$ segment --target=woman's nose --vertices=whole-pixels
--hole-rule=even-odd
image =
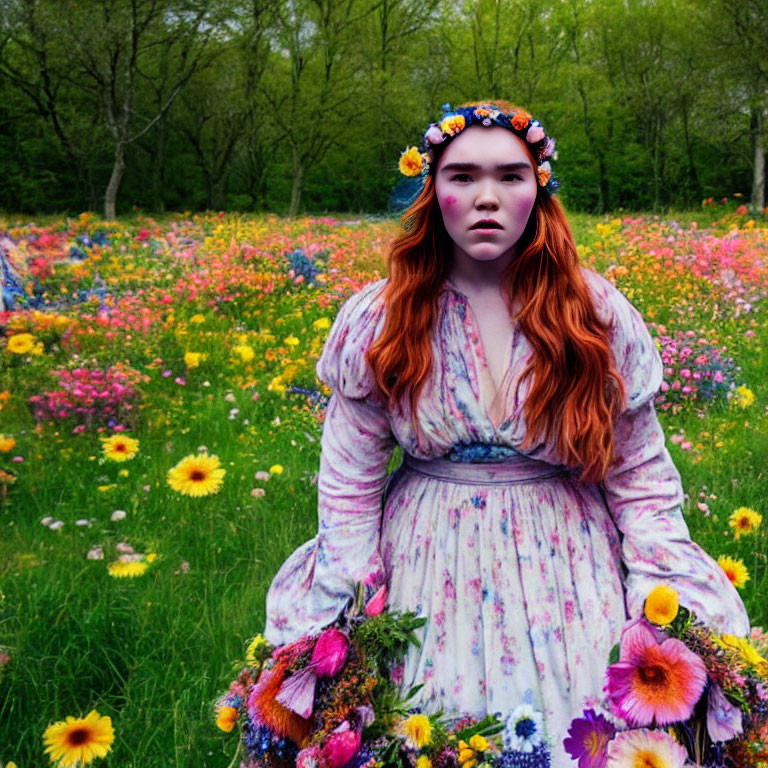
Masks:
[[[493,179],[485,179],[480,182],[477,189],[476,204],[478,206],[494,206],[498,207],[499,203],[499,197]]]

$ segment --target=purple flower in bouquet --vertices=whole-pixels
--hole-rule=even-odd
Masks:
[[[607,746],[616,733],[616,727],[601,714],[597,715],[592,708],[583,711],[584,717],[574,719],[568,731],[569,735],[563,742],[564,748],[574,760],[578,760],[578,768],[605,768],[607,761]]]
[[[710,738],[715,742],[727,741],[741,734],[743,730],[741,710],[727,699],[719,685],[712,683],[709,690],[707,705],[707,728]]]
[[[607,672],[608,681],[605,688],[614,713],[628,722],[631,726],[666,725],[687,720],[701,697],[707,680],[707,672],[703,660],[678,639],[668,638],[659,643],[655,633],[644,619],[627,624],[622,632],[620,661],[609,666]]]

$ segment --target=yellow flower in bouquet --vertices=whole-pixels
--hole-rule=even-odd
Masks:
[[[407,718],[403,724],[403,730],[407,740],[415,749],[420,749],[431,744],[432,738],[432,724],[427,715],[419,714],[414,714]]]
[[[658,586],[651,591],[646,599],[644,611],[646,617],[651,623],[659,625],[667,625],[671,623],[678,614],[679,606],[679,600],[677,591],[669,585],[662,584]]]
[[[216,724],[219,729],[225,732],[231,732],[237,723],[238,716],[238,712],[236,708],[229,706],[224,706],[219,708],[217,715]]]
[[[753,667],[764,677],[768,677],[768,660],[764,658],[750,642],[747,638],[739,637],[732,635],[724,634],[719,636],[714,637],[715,642],[723,648],[737,652],[742,660]]]

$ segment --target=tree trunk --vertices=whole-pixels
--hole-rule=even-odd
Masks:
[[[116,218],[116,200],[120,185],[125,171],[124,144],[120,139],[116,144],[115,151],[115,155],[112,172],[105,195],[105,219],[113,222]]]
[[[766,110],[762,105],[752,110],[751,123],[754,148],[754,160],[751,208],[753,213],[761,213],[765,206],[765,169],[766,159],[765,155],[766,131]]]
[[[296,216],[299,210],[304,178],[304,166],[300,159],[296,150],[294,150],[293,165],[293,174],[290,206],[288,216]]]

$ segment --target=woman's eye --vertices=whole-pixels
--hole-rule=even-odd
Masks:
[[[512,180],[522,180],[522,176],[520,174],[514,173],[507,173],[509,174],[505,174],[504,178],[506,179],[512,176]]]
[[[451,179],[452,181],[456,180],[460,181],[467,180],[470,178],[468,174],[464,173],[458,173],[460,174],[455,174]],[[464,177],[462,178],[459,177]]]

